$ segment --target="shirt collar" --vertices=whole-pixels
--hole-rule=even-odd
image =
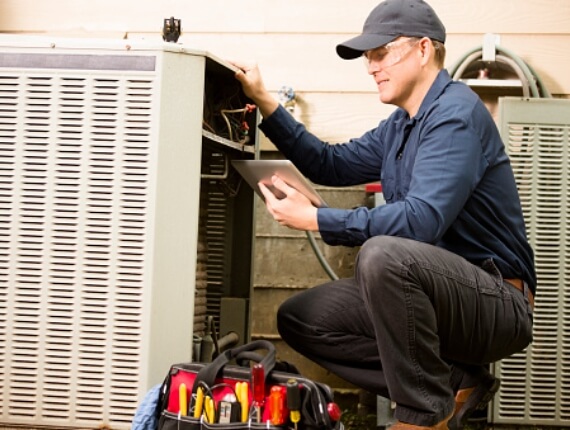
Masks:
[[[424,98],[418,111],[414,118],[419,119],[424,115],[427,110],[444,91],[449,84],[452,80],[447,70],[445,69],[440,70],[428,92]]]

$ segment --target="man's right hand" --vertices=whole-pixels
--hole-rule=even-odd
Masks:
[[[258,107],[261,113],[265,118],[272,114],[276,110],[279,105],[278,101],[268,92],[264,84],[257,64],[251,64],[231,61],[230,63],[238,69],[235,74],[236,79],[241,83],[245,95],[251,99]]]

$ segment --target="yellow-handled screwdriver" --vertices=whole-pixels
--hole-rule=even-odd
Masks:
[[[286,389],[287,397],[287,407],[290,412],[290,419],[294,426],[295,430],[297,430],[299,422],[301,418],[301,399],[299,385],[296,379],[291,378],[287,382]]]
[[[193,417],[196,418],[200,418],[200,417],[202,413],[204,400],[204,391],[202,387],[198,387],[196,395],[196,399],[194,409]]]
[[[179,412],[181,416],[186,416],[188,411],[187,389],[185,383],[181,383],[179,386]]]
[[[247,382],[237,382],[235,388],[237,398],[240,403],[241,407],[241,419],[244,423],[248,421],[249,413],[249,388]]]
[[[205,414],[205,421],[208,423],[212,424],[216,422],[216,414],[215,407],[213,399],[209,396],[205,396],[204,402]]]

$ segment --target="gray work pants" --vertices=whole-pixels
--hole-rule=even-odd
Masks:
[[[368,240],[362,247],[357,258],[354,278],[337,280],[303,291],[284,302],[277,313],[279,334],[293,349],[346,380],[373,393],[392,399],[396,404],[395,417],[402,421],[425,426],[433,425],[451,414],[454,407],[454,394],[450,384],[451,364],[465,364],[467,368],[491,363],[524,349],[532,340],[532,311],[525,295],[503,279],[491,262],[483,269],[448,251],[425,243],[394,237],[380,236]]]

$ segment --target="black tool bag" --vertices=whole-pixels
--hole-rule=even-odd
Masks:
[[[310,430],[343,430],[338,407],[334,402],[332,391],[327,385],[302,377],[293,366],[275,361],[275,349],[273,343],[259,340],[225,351],[210,363],[190,363],[176,364],[171,367],[162,385],[158,407],[159,421],[158,430],[236,429],[267,429],[280,430],[287,429]],[[247,397],[242,387],[247,382]],[[263,379],[261,383],[259,371],[261,367]],[[289,405],[299,410],[289,410]],[[256,375],[252,384],[252,372]]]

